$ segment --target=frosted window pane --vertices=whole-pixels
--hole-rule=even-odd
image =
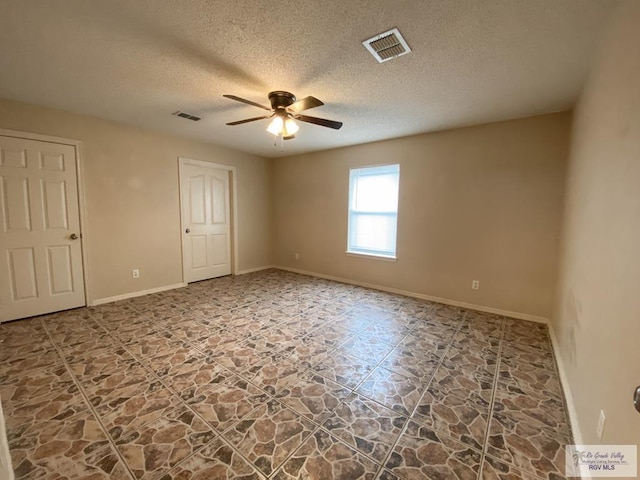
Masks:
[[[392,254],[395,252],[396,228],[396,219],[395,215],[385,216],[380,215],[352,214],[352,227],[351,250],[364,250],[376,252]]]
[[[393,212],[397,211],[398,186],[398,180],[397,175],[383,175],[377,176],[370,175],[366,176],[360,176],[357,180],[354,210],[362,212]]]

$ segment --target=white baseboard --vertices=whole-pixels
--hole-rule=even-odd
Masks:
[[[146,295],[161,292],[178,288],[186,287],[187,283],[178,283],[176,284],[168,285],[140,291],[132,292],[116,296],[108,297],[94,300],[91,304],[93,306],[104,304],[127,299]]]
[[[550,323],[547,318],[518,312],[514,312],[491,307],[473,304],[429,295],[373,284],[335,276],[329,275],[283,266],[274,265],[272,268],[293,272],[339,282],[387,292],[435,302],[483,312],[506,316],[512,318],[546,324]]]
[[[1,402],[0,400],[0,478],[8,480],[14,480],[14,476],[6,433],[6,432]]]
[[[184,287],[188,285],[185,283],[174,284],[146,290],[138,291],[120,295],[98,299],[97,299],[90,303],[91,306],[95,306],[99,305],[141,296]],[[273,268],[276,268],[272,265],[262,266],[238,271],[235,275],[241,275]]]
[[[271,265],[264,265],[266,266],[254,267],[256,268],[245,269],[237,271],[236,275],[241,275],[256,272],[273,268],[277,268],[275,266]]]
[[[583,439],[578,420],[577,412],[575,406],[571,390],[562,357],[559,351],[559,345],[552,323],[548,326],[557,366],[561,384],[564,394],[575,444],[581,445],[585,443]],[[591,477],[581,477],[587,479]]]

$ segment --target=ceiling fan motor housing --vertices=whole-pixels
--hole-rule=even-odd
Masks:
[[[296,97],[292,93],[284,91],[274,91],[269,93],[268,97],[270,101],[271,105],[274,110],[283,109],[291,105],[296,102]]]

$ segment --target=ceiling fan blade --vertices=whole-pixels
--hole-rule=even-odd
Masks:
[[[292,135],[288,136],[283,136],[283,140],[291,140],[295,138],[295,135]]]
[[[324,105],[324,103],[318,99],[312,96],[308,96],[300,100],[299,100],[288,107],[287,108],[290,112],[294,113]]]
[[[294,118],[301,121],[318,125],[334,129],[340,129],[344,123],[315,117],[301,115],[296,115]]]
[[[266,110],[271,111],[271,108],[239,97],[232,95],[228,95],[224,94],[223,97],[241,102],[247,104],[261,108]]]
[[[259,120],[266,119],[271,117],[271,115],[267,115],[267,116],[256,117],[238,121],[232,122],[225,124],[230,126],[242,124]]]

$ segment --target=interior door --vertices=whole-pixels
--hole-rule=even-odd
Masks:
[[[81,246],[75,146],[0,136],[0,279],[0,322],[78,307],[86,304],[85,298]]]
[[[230,209],[229,170],[187,163],[181,163],[180,172],[182,221],[183,233],[183,257],[184,279],[188,283],[231,274]]]

